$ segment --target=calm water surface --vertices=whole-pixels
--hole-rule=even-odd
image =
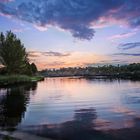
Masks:
[[[112,139],[125,139],[140,138],[140,81],[120,80],[98,80],[79,78],[46,78],[45,81],[39,82],[37,84],[23,85],[4,88],[0,88],[0,125],[1,129],[15,129],[32,133],[38,135],[51,138],[58,139],[75,140]]]

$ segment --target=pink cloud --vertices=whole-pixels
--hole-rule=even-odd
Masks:
[[[8,18],[12,18],[12,15],[4,13],[1,13],[0,11],[0,16],[3,16]]]
[[[128,38],[136,34],[136,32],[128,32],[130,33],[126,33],[118,34],[114,35],[107,38],[108,40],[112,40],[121,39]]]
[[[49,28],[45,26],[35,25],[34,26],[35,28],[40,31],[47,31],[48,29]]]
[[[0,2],[1,2],[5,3],[15,1],[13,0],[0,0]]]

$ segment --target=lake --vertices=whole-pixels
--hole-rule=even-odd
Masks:
[[[29,84],[23,85],[19,85],[2,88],[0,88],[0,125],[1,129],[5,129],[9,131],[13,131],[17,130],[37,135],[54,139],[65,140],[108,140],[112,140],[116,139],[117,140],[140,139],[140,81],[122,80],[93,79],[71,77],[67,77],[63,78],[47,78],[43,81],[36,83]]]

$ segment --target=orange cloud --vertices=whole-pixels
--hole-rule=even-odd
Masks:
[[[87,65],[87,63],[100,63],[98,62],[105,60],[103,59],[107,59],[107,56],[94,54],[93,53],[85,52],[78,52],[64,53],[49,51],[51,52],[42,52],[34,51],[30,51],[29,53],[29,57],[30,61],[36,63],[37,66],[39,70],[47,68],[54,68],[71,67],[76,67],[78,66],[83,67]]]
[[[56,69],[66,67],[82,67],[99,65],[114,64],[124,64],[138,62],[140,61],[137,56],[130,56],[122,55],[118,57],[119,56],[114,54],[110,55],[102,55],[96,54],[92,52],[56,52],[51,51],[47,52],[34,51],[30,51],[28,54],[30,62],[34,62],[37,66],[39,70],[45,69],[49,69],[56,68]]]

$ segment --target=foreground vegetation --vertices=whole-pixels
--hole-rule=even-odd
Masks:
[[[35,64],[34,63],[30,63],[28,58],[28,54],[26,51],[26,49],[19,39],[17,38],[15,34],[10,31],[9,30],[6,34],[0,33],[0,66],[1,64],[0,71],[0,85],[4,85],[20,83],[31,82],[36,82],[41,80],[44,78],[41,76],[37,76],[37,68]]]
[[[42,76],[34,76],[20,75],[3,75],[5,76],[0,76],[0,85],[4,85],[17,84],[23,83],[34,82],[40,81],[44,79],[44,77]]]
[[[94,67],[87,67],[83,68],[79,67],[69,68],[53,69],[47,69],[40,72],[42,75],[50,77],[54,77],[67,76],[82,76],[87,77],[100,78],[115,78],[132,79],[139,79],[140,81],[140,63],[132,63],[134,64],[124,65],[116,65],[118,66],[109,65]]]
[[[9,31],[5,34],[1,33],[0,36],[0,61],[2,67],[4,67],[0,69],[0,72],[3,74],[8,74],[10,75],[15,74],[32,75],[36,73],[37,72],[37,68],[35,64],[34,63],[30,63],[28,57],[28,53],[26,52],[26,48],[24,46],[21,42],[20,39],[17,38],[15,34],[10,31]]]

